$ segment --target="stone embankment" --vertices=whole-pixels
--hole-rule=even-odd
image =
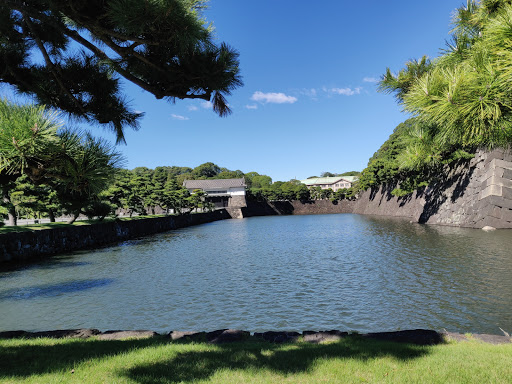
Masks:
[[[441,182],[419,190],[410,195],[402,197],[394,197],[391,192],[397,185],[384,185],[376,189],[370,189],[363,193],[353,206],[353,213],[368,215],[375,215],[405,217],[415,222],[431,224],[476,228],[490,227],[495,228],[512,228],[512,155],[510,150],[497,149],[491,152],[480,150],[472,160],[446,170]]]
[[[248,203],[247,207],[222,209],[206,213],[200,213],[178,216],[155,217],[123,221],[119,220],[90,225],[59,227],[48,229],[0,234],[0,262],[20,262],[78,250],[100,247],[143,236],[150,235],[175,229],[226,219],[270,215],[342,213],[352,212],[352,202],[340,202],[336,204],[326,200],[309,202],[291,201],[293,202],[282,201],[270,203]]]
[[[280,331],[256,332],[252,334],[248,331],[229,329],[223,329],[209,332],[194,332],[172,331],[166,335],[171,341],[181,340],[217,344],[253,340],[267,341],[273,343],[287,343],[301,341],[318,344],[317,343],[337,341],[347,337],[359,337],[365,339],[415,344],[420,345],[433,345],[452,340],[457,341],[465,341],[473,339],[492,344],[504,344],[512,342],[511,338],[507,335],[503,336],[483,334],[464,335],[445,331],[441,333],[433,330],[419,329],[388,332],[382,332],[361,334],[344,332],[338,330],[320,331],[308,331],[298,332]],[[9,339],[22,338],[26,339],[37,338],[88,338],[93,337],[99,340],[139,339],[164,336],[152,331],[143,330],[135,331],[128,331],[114,330],[102,332],[96,329],[73,329],[71,330],[62,330],[35,332],[19,331],[12,331],[0,332],[0,339]]]
[[[58,227],[24,232],[13,232],[0,234],[0,262],[20,262],[31,259],[47,257],[51,255],[85,249],[98,247],[134,238],[158,233],[170,230],[231,218],[230,214],[224,210],[219,210],[212,212],[178,216],[170,216],[122,221],[118,220],[90,225]]]
[[[315,201],[307,201],[303,202],[299,201],[286,201],[262,202],[248,201],[247,206],[240,209],[243,217],[280,215],[301,215],[324,214],[352,213],[355,201],[348,201],[332,202],[329,200],[317,200]]]
[[[396,197],[390,193],[397,185],[386,185],[364,192],[357,201],[341,201],[336,204],[327,200],[304,202],[297,201],[257,202],[248,201],[247,206],[236,208],[229,208],[208,213],[154,218],[129,221],[119,221],[87,226],[77,226],[27,232],[8,233],[0,235],[0,262],[11,261],[17,262],[82,249],[98,247],[138,237],[217,220],[272,215],[296,215],[338,213],[353,213],[367,215],[406,217],[412,221],[422,223],[486,229],[503,228],[512,228],[512,155],[510,150],[498,150],[490,152],[478,151],[475,157],[469,161],[446,170],[440,182],[419,190],[408,196]]]

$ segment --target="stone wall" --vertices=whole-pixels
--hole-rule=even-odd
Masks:
[[[246,200],[246,196],[244,195],[231,195],[228,201],[228,207],[237,208],[241,207],[245,207],[247,205]]]
[[[248,201],[247,206],[241,209],[243,217],[274,215],[299,215],[320,214],[351,213],[353,210],[354,201],[343,201],[334,203],[328,200],[319,200],[317,201],[309,201],[305,202],[297,201],[290,201],[260,202]]]
[[[213,212],[179,216],[171,216],[123,221],[115,221],[86,226],[55,227],[50,229],[25,232],[17,232],[0,234],[0,262],[18,262],[81,249],[94,248],[133,238],[204,223],[231,218],[230,214],[225,210],[218,210]]]
[[[303,203],[299,201],[288,202],[284,201],[269,203],[251,202],[245,207],[223,209],[208,213],[198,213],[189,215],[160,217],[122,221],[111,221],[94,225],[55,227],[49,229],[25,232],[16,232],[0,234],[0,262],[21,262],[32,259],[42,258],[52,255],[90,248],[95,248],[138,237],[163,232],[174,229],[226,219],[239,219],[252,216],[300,214],[348,213],[352,211],[352,202],[342,202],[335,204],[326,200]]]
[[[491,152],[480,150],[472,160],[450,168],[446,168],[443,181],[417,191],[411,195],[398,198],[390,195],[396,185],[381,186],[379,189],[367,190],[354,205],[353,213],[372,215],[397,216],[406,217],[416,222],[432,224],[479,228],[490,226],[496,228],[512,228],[512,155],[510,150],[497,149]]]

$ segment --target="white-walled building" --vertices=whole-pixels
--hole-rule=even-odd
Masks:
[[[301,180],[301,184],[302,183],[306,185],[310,188],[315,187],[319,187],[323,189],[327,189],[331,188],[335,192],[340,189],[349,188],[352,186],[353,182],[359,178],[356,176],[337,176],[335,177],[320,177]]]
[[[185,180],[183,185],[191,193],[197,189],[203,190],[207,195],[208,201],[213,202],[216,207],[246,207],[246,186],[244,177],[237,179],[219,179],[197,180]]]

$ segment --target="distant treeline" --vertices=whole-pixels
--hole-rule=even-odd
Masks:
[[[144,167],[138,167],[132,170],[120,169],[109,187],[100,195],[101,199],[108,202],[114,210],[122,209],[130,213],[144,214],[153,207],[159,206],[165,209],[173,209],[179,212],[183,209],[210,208],[204,201],[202,192],[197,191],[191,195],[182,185],[185,180],[225,179],[238,178],[244,178],[247,186],[247,198],[258,201],[295,200],[305,201],[309,200],[328,199],[335,201],[353,197],[352,189],[346,189],[340,190],[335,193],[330,189],[324,190],[318,187],[310,189],[299,181],[294,179],[286,182],[280,181],[273,182],[271,177],[254,172],[243,173],[239,170],[231,170],[217,165],[211,162],[207,162],[194,168],[174,166],[162,166],[151,169]]]
[[[214,207],[204,198],[205,192],[198,190],[191,193],[182,186],[185,180],[244,178],[247,186],[247,199],[257,201],[296,200],[306,201],[311,200],[328,199],[335,201],[353,197],[352,189],[339,190],[335,194],[331,189],[323,190],[318,187],[310,189],[305,185],[296,180],[274,182],[270,176],[252,172],[244,173],[239,170],[232,170],[207,162],[194,168],[175,166],[160,166],[153,169],[138,167],[131,170],[120,168],[116,169],[106,187],[94,196],[89,196],[87,203],[83,204],[79,213],[91,218],[113,216],[122,212],[129,215],[137,214],[142,215],[155,213],[155,208],[160,207],[165,211],[172,211],[179,214],[187,213],[197,209],[211,209]],[[11,202],[14,207],[18,217],[27,217],[34,218],[49,217],[53,220],[58,216],[69,214],[69,209],[56,198],[53,190],[47,186],[34,185],[27,177],[20,177],[16,181],[11,193]]]

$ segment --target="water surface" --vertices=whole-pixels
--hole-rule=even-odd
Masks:
[[[43,330],[69,328],[128,329],[150,329],[162,332],[173,330],[212,330],[222,328],[238,328],[252,331],[326,329],[355,330],[363,332],[418,328],[446,329],[450,331],[500,333],[499,327],[512,332],[512,233],[506,230],[491,232],[476,230],[414,224],[404,220],[376,218],[347,214],[329,215],[266,217],[222,221],[178,230],[123,243],[117,246],[55,257],[48,261],[0,273],[0,330]]]

